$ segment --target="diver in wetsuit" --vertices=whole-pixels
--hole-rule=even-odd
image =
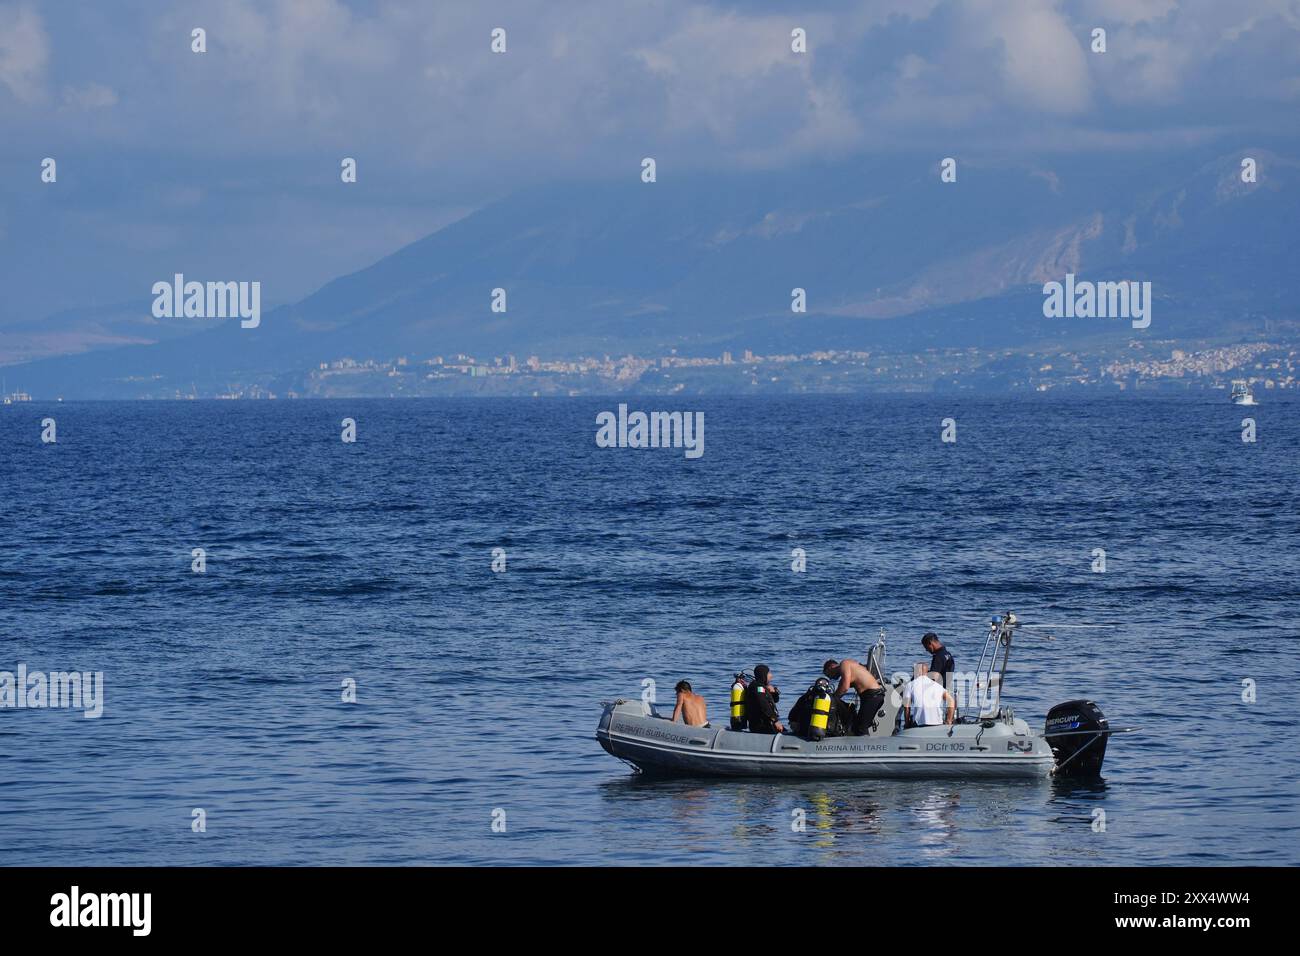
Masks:
[[[771,683],[771,673],[767,665],[759,664],[754,669],[754,679],[745,690],[746,715],[750,733],[776,734],[783,733],[785,729],[780,720],[780,716],[776,705],[779,699],[779,691]]]

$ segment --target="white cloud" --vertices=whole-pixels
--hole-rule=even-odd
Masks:
[[[1090,81],[1080,36],[1061,12],[1038,0],[984,0],[970,4],[967,20],[973,36],[982,36],[987,43],[1000,45],[1004,54],[1000,67],[1006,92],[1013,103],[1048,113],[1070,114],[1083,111],[1090,102]]]
[[[1160,19],[1178,7],[1178,0],[1084,0],[1078,5],[1081,19],[1088,22],[1088,26],[1109,26],[1113,23],[1132,24]]]
[[[645,69],[648,86],[663,101],[656,130],[651,131],[656,139],[701,137],[707,142],[737,151],[740,159],[765,165],[857,140],[862,132],[831,76],[818,77],[813,65],[818,42],[833,35],[832,22],[823,16],[800,16],[797,23],[808,31],[811,52],[807,54],[792,53],[790,17],[753,16],[699,9],[684,18],[678,27],[666,35],[653,35],[633,53]]]
[[[22,103],[34,103],[43,96],[45,71],[50,49],[41,17],[28,5],[2,5],[0,9],[0,82]]]
[[[1206,105],[1205,77],[1240,75],[1258,92],[1249,105],[1262,111],[1296,100],[1300,59],[1265,47],[1300,39],[1300,15],[1283,0],[992,0],[900,0],[822,5],[815,12],[777,13],[770,7],[685,0],[580,2],[562,12],[522,0],[502,0],[488,9],[472,4],[429,5],[425,0],[368,3],[327,0],[180,0],[162,13],[148,0],[120,0],[112,18],[94,17],[74,5],[50,27],[58,56],[51,58],[44,27],[28,5],[0,5],[0,83],[18,95],[0,109],[43,138],[53,132],[122,149],[159,135],[157,117],[166,117],[166,142],[223,155],[245,155],[251,143],[265,156],[363,154],[367,169],[436,170],[442,183],[504,182],[597,172],[645,155],[667,156],[670,165],[780,164],[880,147],[900,148],[1006,142],[1011,135],[1050,137],[1073,128],[1082,136],[1112,128],[1111,107],[1123,108],[1125,129],[1169,130],[1240,123],[1240,113]],[[48,71],[69,110],[114,107],[104,123],[84,124],[37,109]],[[1107,54],[1088,53],[1089,31],[1101,18],[1110,31]],[[489,30],[501,24],[509,30],[509,53],[497,57],[488,51]],[[208,54],[191,54],[188,33],[197,24],[207,29]],[[809,53],[790,52],[790,29],[807,29]]]
[[[1288,0],[816,0],[815,13],[758,0],[574,0],[562,5],[523,0],[437,4],[419,0],[118,0],[110,4],[61,4],[43,23],[34,0],[0,0],[0,161],[31,176],[31,157],[78,155],[68,173],[99,233],[33,204],[5,209],[8,234],[95,245],[84,272],[111,284],[120,268],[145,256],[130,243],[217,261],[275,263],[291,298],[362,259],[375,258],[446,221],[447,215],[535,184],[562,178],[637,180],[641,156],[657,156],[664,184],[701,167],[794,166],[868,151],[968,158],[982,152],[1134,151],[1189,147],[1224,137],[1293,131],[1300,98],[1300,8]],[[509,30],[509,54],[489,53],[489,31],[499,25]],[[1088,53],[1089,32],[1100,24],[1108,28],[1108,53]],[[359,184],[339,183],[341,157],[359,158]],[[808,30],[809,53],[789,51],[792,26]],[[41,290],[12,259],[9,285]],[[191,53],[190,30],[207,29],[208,53]]]
[[[118,101],[117,95],[111,88],[95,82],[91,82],[81,87],[65,87],[62,94],[64,102],[67,106],[82,110],[89,110],[107,108],[116,105]]]

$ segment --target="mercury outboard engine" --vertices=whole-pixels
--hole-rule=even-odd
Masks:
[[[1047,713],[1044,734],[1056,758],[1057,773],[1065,776],[1084,777],[1098,776],[1101,772],[1108,738],[1111,732],[1107,719],[1095,702],[1088,700],[1075,700],[1056,705]]]

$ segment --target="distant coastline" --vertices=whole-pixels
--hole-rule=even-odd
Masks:
[[[536,355],[473,356],[466,354],[359,359],[346,356],[318,362],[316,368],[297,373],[235,373],[221,382],[175,384],[162,374],[118,380],[113,394],[87,396],[14,393],[26,401],[92,398],[135,399],[240,399],[597,396],[628,394],[663,395],[789,395],[806,394],[1130,392],[1228,390],[1233,380],[1246,380],[1258,395],[1300,389],[1300,346],[1274,342],[1187,345],[1134,341],[1105,348],[939,349],[903,353],[880,350],[823,350],[794,354],[760,355],[749,349],[703,357],[671,353],[652,357],[633,355],[543,359]]]

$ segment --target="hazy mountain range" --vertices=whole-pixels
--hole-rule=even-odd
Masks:
[[[1114,342],[1140,335],[1159,340],[1245,340],[1265,334],[1300,339],[1296,260],[1300,197],[1300,152],[1294,146],[1223,145],[1169,156],[1116,152],[1020,161],[958,160],[956,183],[941,183],[937,157],[894,157],[772,173],[724,172],[678,176],[662,161],[657,183],[641,183],[635,164],[624,181],[561,183],[516,193],[323,288],[299,302],[265,312],[257,329],[206,319],[155,320],[148,287],[133,303],[60,313],[36,323],[0,328],[6,383],[45,397],[130,397],[176,389],[213,393],[230,381],[289,381],[326,360],[457,354],[561,357],[588,354],[708,354],[750,348],[758,352],[848,348],[906,351],[938,347],[1021,348],[1054,340]],[[1041,285],[1069,273],[1101,280],[1151,280],[1154,294],[1152,325],[1140,333],[1121,320],[1043,318]],[[180,271],[195,281],[261,281],[264,299],[274,300],[275,275],[205,275],[178,261],[159,268],[160,282]],[[1242,183],[1241,159],[1250,156],[1258,162],[1258,183]],[[791,289],[807,289],[808,314],[791,313]],[[506,289],[507,312],[490,311],[492,289]]]

